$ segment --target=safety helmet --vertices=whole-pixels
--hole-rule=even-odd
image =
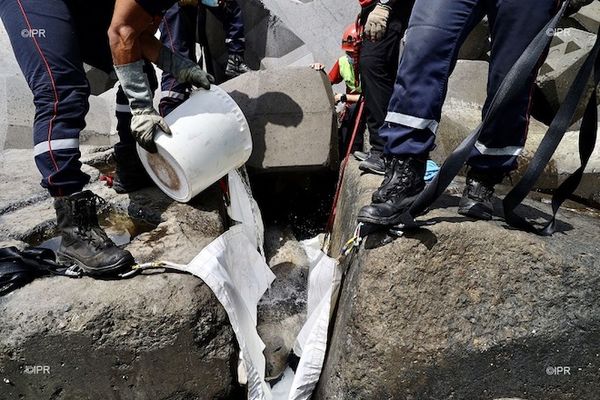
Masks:
[[[352,23],[345,28],[342,39],[342,49],[347,52],[357,53],[359,50],[361,42],[362,41],[361,36],[360,29],[358,29],[356,23]]]

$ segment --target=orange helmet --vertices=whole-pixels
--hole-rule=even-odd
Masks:
[[[354,23],[347,26],[343,34],[342,41],[342,49],[347,52],[357,53],[360,47],[361,41],[362,41],[360,29],[357,28],[357,24]]]

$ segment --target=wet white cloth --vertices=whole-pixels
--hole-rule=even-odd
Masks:
[[[318,381],[324,361],[330,317],[341,279],[341,271],[337,261],[329,257],[320,250],[320,239],[316,238],[301,242],[310,262],[309,277],[307,320],[296,340],[294,352],[301,358],[295,373],[287,367],[281,380],[272,388],[265,380],[266,361],[263,353],[265,346],[257,331],[257,304],[275,277],[266,263],[262,250],[264,231],[259,209],[252,197],[244,170],[229,173],[229,191],[231,203],[228,212],[231,218],[240,223],[232,227],[202,250],[188,265],[178,265],[167,263],[172,267],[192,274],[203,280],[211,289],[226,311],[240,347],[241,379],[248,386],[248,400],[302,400],[309,399]]]

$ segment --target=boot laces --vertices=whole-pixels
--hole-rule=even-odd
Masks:
[[[470,179],[467,182],[467,188],[469,197],[479,201],[489,201],[492,197],[494,193],[494,185],[488,182],[482,180]]]
[[[393,170],[399,169],[399,177],[398,181],[394,184],[392,184],[389,190],[389,195],[393,197],[403,194],[411,187],[411,183],[416,181],[418,179],[417,172],[414,168],[410,165],[408,160],[394,160],[396,164],[392,164],[392,177],[393,175]]]
[[[73,215],[74,221],[78,229],[80,237],[91,245],[97,250],[101,250],[113,245],[112,241],[108,237],[102,228],[99,226],[97,216],[97,208],[102,208],[108,203],[103,198],[95,194],[92,196],[75,200],[73,206],[74,210]]]

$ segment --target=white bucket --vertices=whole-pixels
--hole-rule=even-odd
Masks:
[[[161,131],[154,138],[159,153],[153,154],[147,152],[138,145],[137,150],[144,167],[158,187],[170,197],[179,202],[187,202],[203,190],[224,176],[231,170],[242,166],[250,157],[252,150],[252,143],[249,126],[240,108],[227,93],[216,85],[212,85],[210,90],[197,90],[183,103],[166,116],[165,120],[172,131],[172,135],[168,135]]]

